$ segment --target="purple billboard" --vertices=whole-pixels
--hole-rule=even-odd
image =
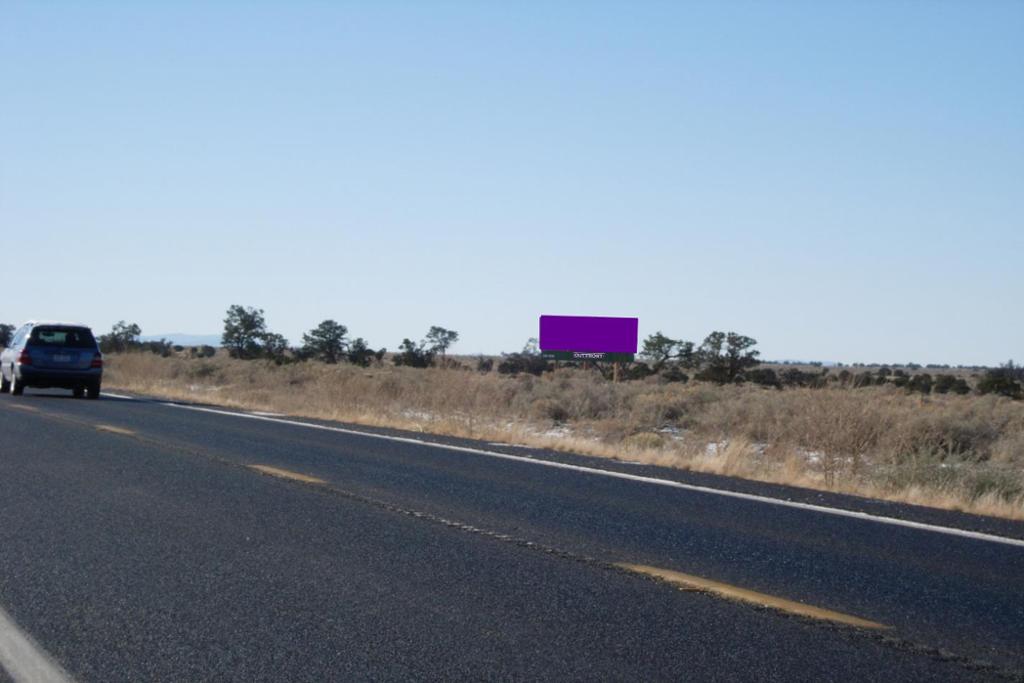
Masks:
[[[595,354],[636,354],[638,339],[638,318],[541,315],[540,320],[540,347],[543,352],[571,352]]]

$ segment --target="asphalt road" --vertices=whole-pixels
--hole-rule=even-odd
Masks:
[[[30,389],[24,397],[0,396],[0,674],[19,680],[43,666],[79,681],[446,679],[671,680],[1000,680],[1024,678],[1024,543],[1024,525],[846,498],[626,464],[448,439],[447,446],[416,441],[430,437],[354,427],[364,433],[224,414],[148,400],[76,400]],[[788,499],[930,525],[925,529],[758,499]],[[715,583],[691,591],[630,568],[640,565]],[[672,482],[742,492],[743,497],[674,486]],[[830,611],[803,617],[781,600]],[[840,615],[875,623],[878,627],[844,626]],[[598,468],[626,476],[609,476],[572,467]],[[957,529],[980,531],[984,536],[958,535]]]

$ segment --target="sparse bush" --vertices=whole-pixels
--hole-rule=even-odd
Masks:
[[[1000,435],[1000,428],[989,419],[977,413],[960,411],[940,412],[931,411],[907,417],[893,435],[892,451],[898,456],[902,453],[926,453],[934,460],[946,461],[953,458],[979,462],[989,460],[993,445]]]
[[[364,339],[360,337],[355,339],[348,350],[347,357],[352,364],[362,367],[368,367],[373,360],[382,358],[385,352],[384,348],[376,352],[370,348]]]
[[[289,349],[287,339],[280,334],[267,332],[263,335],[262,342],[262,354],[268,359],[279,365],[289,361],[288,353]]]
[[[864,373],[859,373],[853,377],[852,384],[853,388],[863,388],[876,385],[876,378],[871,375],[871,373],[863,372]],[[884,384],[884,378],[880,378]]]
[[[1021,498],[1024,493],[1024,484],[1018,472],[1008,471],[1004,469],[987,467],[971,468],[964,477],[963,486],[968,500],[976,500],[989,495],[994,495],[999,499],[1007,501]]]
[[[100,350],[105,354],[110,353],[124,352],[139,347],[138,337],[142,334],[140,326],[134,323],[129,324],[122,320],[113,325],[111,332],[100,336],[98,342]]]
[[[426,368],[434,365],[434,353],[426,348],[423,342],[418,345],[413,342],[409,339],[405,338],[399,347],[399,351],[393,356],[393,362],[395,366],[403,366],[417,368]]]
[[[977,389],[980,394],[994,394],[1018,400],[1024,397],[1024,391],[1019,381],[1017,381],[1019,368],[1011,361],[999,368],[987,370],[977,383]]]
[[[966,380],[947,374],[940,374],[936,376],[932,389],[933,393],[942,394],[953,393],[955,394],[964,395],[970,392],[970,388]]]
[[[162,357],[169,357],[173,351],[183,351],[184,347],[176,345],[165,339],[155,340],[143,342],[138,340],[142,330],[136,323],[129,324],[122,320],[114,324],[110,332],[99,337],[98,344],[100,349],[104,354],[137,351],[151,352]]]
[[[803,371],[797,368],[788,368],[781,373],[780,381],[784,386],[793,387],[821,388],[826,386],[827,369],[817,373]]]
[[[647,432],[643,432],[626,436],[625,443],[627,446],[642,450],[660,450],[665,444],[664,438],[659,434]]]
[[[991,447],[991,460],[996,463],[1014,466],[1024,474],[1024,460],[1024,421],[1015,426],[1011,424],[1004,427],[1001,431],[999,438],[994,441]]]
[[[625,364],[620,370],[620,378],[625,381],[641,380],[650,376],[655,373],[645,362],[636,362],[635,363]]]
[[[579,382],[567,396],[571,415],[577,419],[594,420],[599,420],[612,417],[615,409],[615,398],[616,394],[608,390],[608,386],[616,386],[604,381],[598,376],[591,374]]]
[[[746,371],[743,376],[748,381],[761,386],[776,388],[781,390],[781,383],[775,371],[769,368],[755,368]]]
[[[675,425],[682,415],[682,410],[678,402],[664,391],[657,391],[636,396],[631,405],[629,417],[629,423],[645,429],[655,429]]]
[[[522,353],[512,353],[503,355],[502,361],[498,365],[497,369],[498,373],[515,375],[521,373],[527,373],[538,376],[544,373],[548,368],[548,361],[544,360],[541,356]]]
[[[932,390],[933,381],[931,375],[927,373],[922,373],[912,376],[906,385],[906,389],[912,393],[930,394]]]
[[[162,339],[153,341],[143,342],[139,344],[139,348],[150,352],[165,358],[171,356],[173,349],[173,345],[165,339]]]
[[[678,364],[673,364],[666,367],[659,375],[660,381],[664,383],[685,383],[689,381],[689,377],[681,368]]]
[[[556,423],[561,423],[567,421],[570,416],[569,411],[561,404],[553,399],[545,398],[535,400],[531,407],[531,414],[535,417],[550,420]]]
[[[211,363],[206,362],[202,362],[190,366],[190,376],[194,379],[201,380],[210,378],[217,374],[217,367]]]
[[[477,360],[477,371],[483,373],[487,373],[491,372],[494,366],[494,361],[492,358],[488,358],[482,355],[480,355]]]
[[[215,356],[216,352],[216,348],[209,345],[202,345],[198,347],[189,347],[189,353],[190,357],[197,358],[211,358]]]

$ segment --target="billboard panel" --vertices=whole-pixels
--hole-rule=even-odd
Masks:
[[[542,351],[549,352],[559,351],[625,354],[636,354],[638,339],[638,318],[541,315],[540,320],[540,347]]]

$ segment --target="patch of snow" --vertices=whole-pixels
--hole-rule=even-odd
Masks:
[[[403,410],[400,414],[404,417],[412,419],[415,419],[427,421],[431,421],[437,419],[435,415],[429,412],[412,410]]]
[[[820,451],[802,451],[802,455],[807,461],[807,462],[816,464],[820,462],[824,457],[824,453]]]
[[[716,457],[723,453],[730,443],[726,440],[716,442],[711,442],[706,445],[705,450],[705,455],[712,457]]]
[[[683,436],[686,431],[674,426],[665,426],[656,430],[656,433],[664,435],[669,439],[673,441],[683,441],[685,437]]]
[[[556,438],[564,438],[572,435],[572,431],[570,428],[562,426],[552,428],[540,433],[541,436],[553,437]]]

